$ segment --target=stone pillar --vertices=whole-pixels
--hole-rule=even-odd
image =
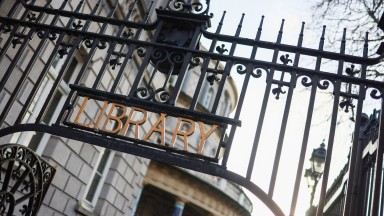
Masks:
[[[175,203],[173,211],[172,216],[182,216],[185,204],[185,201],[182,200],[177,198]]]

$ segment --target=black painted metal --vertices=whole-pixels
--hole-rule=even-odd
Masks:
[[[6,16],[0,16],[0,35],[3,39],[0,54],[1,69],[0,92],[10,96],[2,100],[4,105],[0,111],[0,137],[23,131],[43,132],[78,140],[186,168],[226,178],[243,186],[255,194],[276,215],[286,215],[275,201],[274,196],[287,130],[287,123],[292,112],[292,103],[298,86],[307,88],[310,93],[296,175],[289,216],[295,213],[313,117],[316,113],[314,105],[319,91],[329,90],[333,92],[327,149],[327,155],[317,212],[318,216],[323,213],[338,117],[341,109],[347,112],[354,108],[356,118],[354,137],[359,137],[363,102],[369,97],[376,100],[381,99],[384,88],[383,82],[366,78],[366,66],[379,63],[384,56],[368,58],[368,34],[365,40],[363,57],[345,54],[346,42],[344,33],[339,54],[324,50],[325,26],[317,49],[303,47],[304,22],[296,46],[282,43],[284,20],[281,24],[276,43],[261,40],[264,18],[261,19],[255,39],[240,37],[244,14],[233,37],[221,33],[225,12],[214,34],[207,30],[210,26],[209,1],[196,1],[168,0],[162,8],[153,9],[153,3],[149,5],[141,20],[133,22],[132,15],[141,1],[133,1],[125,15],[117,15],[119,0],[109,7],[106,17],[98,14],[103,6],[100,1],[96,2],[80,0],[73,11],[67,10],[68,0],[57,6],[48,1],[43,6],[34,1],[16,0]],[[221,128],[222,134],[215,157],[210,157],[179,150],[148,141],[144,141],[73,124],[73,110],[84,96],[100,101],[106,100],[127,106],[133,106],[157,113],[161,112],[171,116],[188,118],[208,124],[217,124]],[[266,135],[262,128],[267,120],[265,116],[269,106],[279,99],[285,100],[281,123],[276,129],[279,134],[267,193],[252,180],[256,164],[261,138]],[[230,157],[231,148],[242,148],[242,143],[233,143],[238,128],[245,121],[257,121],[250,156],[247,161],[247,171],[244,175],[227,169],[228,161],[238,159]],[[43,122],[54,96],[68,71],[70,64],[79,52],[84,60],[75,80],[70,83],[70,91],[58,117],[51,126]],[[22,122],[56,57],[62,58],[64,63],[54,80],[53,85],[34,123]],[[229,75],[239,75],[243,82],[233,118],[221,116],[218,110],[225,86],[229,81]],[[265,91],[256,97],[262,98],[260,111],[253,116],[241,119],[241,115],[247,94],[257,94],[248,92],[250,82],[265,78]],[[200,74],[189,104],[182,107],[177,102],[180,97],[183,84],[190,70],[197,70]],[[348,207],[354,204],[353,191],[356,170],[355,163],[350,163],[348,184],[346,190],[344,215],[353,215]],[[209,109],[201,109],[199,102],[204,93],[202,86],[206,82],[219,86]],[[19,113],[13,113],[12,109],[21,93],[26,80],[31,78],[32,74],[37,74],[33,79],[33,85]],[[137,69],[128,75],[135,77],[127,93],[118,92],[117,88],[129,65],[137,65]],[[89,69],[101,54],[105,56],[91,82],[85,82],[89,75]],[[272,61],[258,59],[257,52],[261,49],[273,51]],[[336,72],[321,68],[323,61],[337,61],[338,65]],[[38,66],[44,48],[48,44],[54,45],[43,65]],[[235,54],[238,46],[248,47],[251,51],[250,57],[240,57]],[[300,66],[300,59],[304,56],[316,58],[314,66]],[[108,69],[114,72],[110,86],[100,87]],[[33,54],[25,67],[20,67],[24,53],[32,48]],[[353,143],[351,154],[352,161],[359,157],[358,140]],[[202,36],[210,42],[209,50],[200,49],[199,41]],[[90,13],[81,12],[84,4],[92,5]],[[376,173],[375,184],[381,183],[381,173]],[[382,152],[383,133],[381,128],[379,138]],[[381,199],[375,189],[374,203]],[[377,162],[382,162],[382,154],[378,154]],[[0,7],[5,5],[9,1],[0,1]],[[219,151],[224,151],[223,157],[219,158]],[[170,85],[170,79],[176,79],[175,83]],[[223,135],[228,128],[228,137]],[[150,20],[155,15],[157,20]],[[59,23],[60,18],[66,22]],[[80,52],[85,48],[85,54]],[[357,73],[355,68],[361,68]]]
[[[0,158],[1,174],[0,183],[1,187],[0,194],[0,213],[7,216],[18,215],[26,215],[31,216],[38,215],[38,211],[46,193],[50,185],[55,173],[55,169],[51,166],[43,159],[27,147],[15,144],[0,145]]]

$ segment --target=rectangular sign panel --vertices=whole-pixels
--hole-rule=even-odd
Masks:
[[[98,99],[91,96],[77,96],[74,105],[71,106],[64,124],[72,127],[89,131],[102,135],[106,135],[110,137],[123,140],[133,144],[141,144],[184,154],[192,155],[217,161],[220,157],[220,150],[223,146],[223,142],[226,126],[224,125],[213,124],[192,118],[189,118],[184,115],[180,116],[174,113],[164,110],[164,112],[156,112],[149,110],[144,107],[133,106],[121,103]]]

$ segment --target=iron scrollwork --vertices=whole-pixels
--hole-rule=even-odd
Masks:
[[[309,87],[313,85],[312,77],[307,76],[303,76],[301,80],[301,84],[305,87]]]
[[[347,94],[344,98],[340,103],[339,105],[347,114],[349,111],[349,109],[351,109],[355,108],[355,105],[353,104],[352,93],[352,83],[348,83],[346,87],[347,89]],[[353,77],[360,72],[359,70],[355,70],[355,66],[352,64],[350,67],[346,68],[346,70],[345,71],[348,76]]]
[[[325,90],[329,88],[330,84],[331,81],[327,79],[323,78],[320,78],[319,82],[318,83],[318,88],[322,90]]]
[[[374,99],[380,99],[384,96],[383,95],[382,91],[380,91],[377,89],[372,89],[371,94],[370,92],[370,96]]]
[[[254,68],[251,73],[251,76],[255,78],[260,78],[262,75],[262,71],[265,71],[268,75],[269,73],[269,69],[267,67],[255,65]]]
[[[218,59],[217,58],[216,63],[214,69],[211,69],[207,71],[211,73],[211,74],[207,76],[207,80],[210,85],[213,85],[215,81],[220,81],[220,78],[218,77],[219,71],[219,66],[221,61]],[[225,48],[225,44],[221,44],[221,45],[216,47],[216,51],[220,54],[222,55],[227,52],[228,52],[228,49]]]
[[[10,23],[4,23],[1,29],[3,31],[5,32],[3,33],[7,33],[11,32],[14,27],[14,24]]]
[[[9,144],[0,146],[0,160],[1,172],[0,179],[2,186],[2,191],[0,191],[0,214],[10,216],[16,213],[23,215],[36,215],[43,200],[46,192],[50,184],[55,173],[55,169],[28,148],[24,146],[15,144]]]
[[[141,87],[137,89],[136,90],[134,96],[139,99],[151,101],[152,100],[156,102],[163,103],[167,103],[169,99],[169,92],[167,92],[165,88],[160,88],[156,90],[149,86],[145,87]]]
[[[166,9],[176,11],[180,11],[197,14],[203,14],[207,15],[209,11],[209,0],[207,0],[203,3],[201,3],[201,1],[198,2],[194,0],[169,0],[167,4]]]
[[[203,61],[204,56],[197,55],[193,55],[190,61],[190,69],[196,67],[200,65]]]
[[[250,75],[255,78],[260,78],[262,75],[263,71],[268,74],[269,73],[269,69],[267,67],[258,65],[251,65],[252,69],[250,71]],[[243,65],[245,64],[236,64],[236,70],[238,74],[243,75],[247,73],[247,66]]]
[[[279,99],[281,94],[285,94],[287,92],[283,90],[282,91],[283,84],[282,84],[284,80],[284,76],[286,72],[284,71],[282,71],[279,83],[277,87],[272,89],[272,94],[276,96],[274,97],[277,99]],[[287,55],[281,55],[280,57],[280,61],[285,65],[289,65],[287,64],[294,62],[289,58],[289,54],[285,54]]]

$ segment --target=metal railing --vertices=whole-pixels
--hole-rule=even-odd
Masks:
[[[383,82],[367,78],[367,66],[379,63],[384,55],[368,58],[368,33],[365,39],[362,57],[346,54],[346,32],[343,33],[339,53],[324,50],[325,26],[317,49],[303,47],[304,27],[303,22],[296,45],[282,44],[284,21],[282,22],[275,43],[261,40],[264,18],[262,18],[254,39],[240,37],[244,15],[241,19],[234,35],[226,35],[221,33],[225,12],[215,32],[207,31],[210,26],[209,1],[191,1],[169,0],[165,7],[154,10],[151,4],[140,21],[132,19],[137,1],[133,1],[125,15],[119,17],[116,12],[119,1],[109,7],[105,17],[99,14],[102,6],[101,1],[88,1],[93,9],[88,13],[82,12],[84,1],[79,1],[73,11],[67,9],[69,1],[63,1],[61,5],[51,5],[51,0],[40,6],[35,0],[28,1],[18,0],[10,7],[7,16],[0,16],[0,35],[3,39],[0,54],[1,67],[0,91],[7,96],[0,112],[0,137],[23,131],[45,132],[102,146],[178,166],[226,178],[245,187],[258,197],[276,215],[294,215],[296,208],[313,116],[317,115],[315,107],[319,92],[326,91],[332,92],[331,113],[327,130],[327,154],[317,213],[322,216],[338,120],[341,111],[355,111],[354,137],[359,137],[363,102],[368,98],[376,100],[382,99]],[[99,120],[86,124],[76,122],[75,110],[85,106],[88,99],[102,104],[118,106],[126,114],[126,107],[133,107],[162,115],[158,124],[167,116],[192,120],[207,125],[217,125],[221,132],[221,138],[213,157],[174,148],[170,145],[150,141],[146,138],[128,137],[119,133],[98,128]],[[289,118],[294,111],[299,88],[307,91],[305,120],[302,124],[302,135],[299,142],[298,158],[290,208],[288,213],[284,213],[275,200],[274,195],[286,141],[285,136],[289,128]],[[262,129],[269,120],[266,115],[269,107],[278,101],[283,104],[281,115],[275,127],[277,131],[268,187],[265,191],[252,180],[259,156],[263,154],[259,148],[268,134]],[[83,59],[82,66],[75,79],[69,83],[71,89],[57,119],[50,125],[42,122],[53,102],[54,95],[68,72],[72,61],[80,52]],[[26,124],[23,120],[56,57],[63,59],[63,66],[54,78],[54,82],[34,122]],[[242,83],[239,87],[240,95],[232,117],[221,116],[218,111],[228,77],[238,75]],[[200,72],[189,105],[179,106],[177,102],[186,76],[192,69]],[[240,159],[231,157],[231,148],[243,148],[247,143],[250,147],[249,158],[243,158],[247,168],[245,174],[228,170],[228,163]],[[350,179],[347,186],[344,215],[353,215],[349,207],[355,205],[352,193],[356,168],[352,162],[348,172]],[[254,137],[245,143],[235,143],[237,131],[247,121],[256,122]],[[203,111],[197,106],[204,95],[202,87],[207,83],[217,86],[217,91],[212,98],[212,104],[208,111]],[[129,65],[136,65],[137,70],[133,70],[129,75],[134,77],[128,92],[122,93],[117,91]],[[27,80],[32,80],[32,86],[18,113],[11,112]],[[260,108],[250,116],[241,116],[243,108],[255,98],[260,99]],[[272,52],[272,60],[259,59],[257,54],[260,49]],[[264,89],[261,93],[249,91],[251,84],[260,80]],[[100,87],[107,71],[113,71],[110,85],[105,88]],[[238,46],[247,47],[251,51],[248,57],[236,56]],[[352,145],[350,161],[356,160],[359,143],[355,140]],[[199,49],[200,37],[206,38],[210,44],[208,50]],[[336,69],[322,68],[323,61],[337,61]],[[315,59],[313,64],[304,66],[299,63],[303,56]],[[380,198],[380,190],[375,189],[372,208],[376,208]],[[378,151],[382,152],[383,133],[380,127]],[[382,153],[377,155],[376,169],[381,170]],[[376,172],[374,181],[380,183],[381,172]],[[157,20],[149,22],[150,13],[156,13]],[[103,55],[101,64],[96,68],[94,64]],[[171,77],[177,81],[169,88]],[[0,7],[4,6],[9,1],[0,1]],[[256,94],[251,100],[247,99],[248,94]],[[91,67],[95,76],[89,79]],[[116,117],[122,129],[122,118]],[[150,40],[143,40],[141,35],[147,35]],[[48,56],[46,48],[48,44],[51,48]],[[155,132],[161,133],[160,128],[154,128]],[[29,49],[28,58],[27,62],[25,57]],[[42,54],[49,57],[41,59]]]

